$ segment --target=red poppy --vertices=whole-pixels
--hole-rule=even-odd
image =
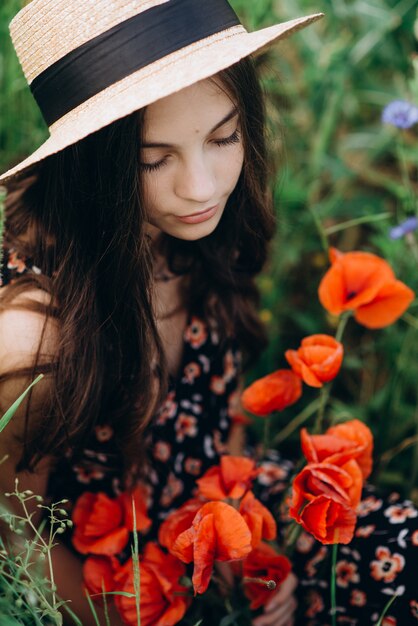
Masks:
[[[145,548],[140,564],[140,610],[141,626],[174,626],[182,619],[190,603],[191,598],[187,597],[188,589],[179,583],[180,578],[185,575],[186,571],[184,565],[170,554],[165,554],[156,544],[148,543]],[[138,621],[135,598],[121,595],[115,595],[115,603],[118,610],[125,623],[129,626],[136,626]],[[135,595],[134,572],[132,558],[115,574],[115,581],[118,591]]]
[[[241,399],[243,408],[256,415],[261,416],[265,416],[275,411],[281,411],[293,404],[299,399],[302,393],[302,387],[300,378],[291,371],[283,369],[268,375],[256,381],[247,388],[243,393]]]
[[[189,529],[198,511],[200,510],[204,503],[201,499],[196,498],[188,500],[188,501],[178,509],[174,511],[164,520],[159,529],[158,540],[160,544],[170,550],[171,547],[179,535],[186,530]]]
[[[349,461],[341,467],[326,463],[309,463],[296,477],[293,484],[289,515],[293,518],[317,539],[323,543],[349,543],[353,536],[356,520],[355,509],[361,497],[362,482],[362,475],[359,467],[355,461]]]
[[[414,292],[403,283],[397,280],[389,264],[374,254],[356,251],[344,254],[333,248],[330,253],[330,258],[332,265],[321,281],[319,288],[319,299],[326,310],[335,315],[340,315],[342,312],[352,310],[357,321],[364,326],[371,328],[381,328],[389,325],[396,321],[406,310],[415,297]]]
[[[350,543],[353,537],[356,521],[356,513],[351,507],[341,502],[324,495],[319,495],[308,502],[299,515],[291,514],[303,527],[306,531],[314,536],[317,540],[323,544],[332,544],[337,543],[346,544]]]
[[[144,502],[141,498],[143,492],[138,488],[131,492],[127,492],[118,498],[112,499],[102,492],[96,493],[86,492],[79,497],[72,513],[72,518],[75,528],[72,540],[74,547],[82,554],[94,554],[111,556],[122,551],[129,539],[129,531],[133,529],[132,499],[135,504],[137,527],[139,531],[149,528],[151,521],[146,515]]]
[[[256,578],[268,581],[273,580],[276,584],[276,589],[282,584],[289,574],[291,570],[291,564],[288,558],[277,554],[273,548],[266,543],[262,542],[257,548],[253,550],[243,563],[243,576],[246,578]],[[266,587],[259,583],[253,582],[245,582],[244,587],[245,593],[251,602],[250,609],[255,610],[264,605],[272,596],[273,592]]]
[[[245,457],[225,455],[220,458],[220,465],[211,467],[200,479],[196,480],[199,489],[198,494],[210,500],[239,499],[251,488],[253,478],[258,475],[259,471],[256,467],[254,460]]]
[[[325,461],[328,463],[340,466],[351,459],[355,459],[363,452],[364,447],[359,445],[354,442],[344,438],[329,434],[319,435],[310,435],[305,428],[301,428],[301,445],[303,453],[309,463],[320,463]]]
[[[366,424],[359,420],[355,419],[331,427],[326,431],[329,435],[338,437],[354,443],[363,448],[362,451],[356,458],[357,463],[358,463],[363,474],[363,478],[367,479],[372,470],[373,458],[372,459],[373,449],[373,436],[371,431]]]
[[[293,350],[287,350],[285,356],[295,374],[302,378],[307,385],[314,387],[322,387],[324,383],[328,382],[335,378],[339,371],[342,363],[343,355],[343,348],[342,344],[329,335],[321,334],[317,334],[304,338],[301,343],[301,347],[297,351]]]
[[[193,584],[196,593],[204,593],[210,582],[214,561],[231,561],[245,558],[251,550],[251,533],[241,514],[228,504],[219,501],[206,503],[195,517],[191,527],[180,535],[170,549],[171,553],[186,563],[194,562]]]
[[[307,502],[320,495],[325,495],[335,500],[346,504],[354,509],[360,500],[363,481],[361,472],[359,467],[355,461],[349,461],[341,467],[326,462],[318,463],[310,463],[301,470],[294,480],[293,485],[293,495],[292,506],[295,511],[299,512]]]
[[[133,511],[135,508],[136,530],[139,531],[146,531],[151,525],[152,521],[147,514],[147,493],[145,487],[139,483],[132,491],[124,492],[121,496],[122,503],[124,510],[124,524],[130,531],[134,531],[134,516]]]
[[[93,556],[86,559],[83,565],[83,577],[85,586],[93,601],[102,603],[102,596],[103,592],[112,592],[115,588],[114,576],[120,567],[119,561],[115,557],[99,556]]]
[[[250,490],[241,501],[239,511],[250,529],[252,537],[252,549],[256,548],[260,543],[262,539],[273,540],[277,537],[277,526],[273,516],[267,508],[263,506],[261,502],[257,499]]]
[[[89,553],[110,556],[121,552],[128,542],[129,536],[129,531],[123,524],[123,509],[119,500],[112,499],[103,493],[94,494],[86,491],[77,501],[72,516],[75,528],[72,540],[74,546],[80,553],[85,554]]]

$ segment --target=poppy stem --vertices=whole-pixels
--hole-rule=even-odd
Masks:
[[[417,261],[418,263],[418,245],[414,233],[410,232],[405,235],[405,239],[410,250],[416,262]]]
[[[315,433],[321,433],[323,426],[325,411],[330,395],[331,387],[330,383],[323,386],[320,391],[319,398],[319,406],[318,413],[314,430]]]
[[[319,406],[317,419],[315,424],[314,433],[321,433],[323,426],[325,412],[330,396],[332,385],[332,381],[322,387],[320,391],[319,398]],[[336,341],[341,342],[343,337],[344,332],[348,321],[352,315],[352,311],[345,311],[340,317],[335,337]]]
[[[265,418],[264,425],[263,447],[263,451],[262,454],[263,458],[265,458],[267,451],[269,445],[271,445],[270,438],[270,428],[271,420],[270,416]]]
[[[277,445],[283,441],[288,437],[300,426],[314,414],[319,408],[320,404],[319,399],[315,399],[302,411],[285,426],[274,438],[272,442],[273,445]]]
[[[337,626],[337,617],[336,613],[337,609],[336,600],[336,568],[338,548],[338,543],[334,543],[332,549],[332,558],[331,579],[330,583],[331,599],[331,608],[332,626]]]
[[[259,584],[266,587],[269,590],[275,590],[277,586],[276,582],[273,580],[267,580],[259,578],[244,577],[243,579],[243,583],[246,584]]]
[[[337,329],[335,337],[336,341],[337,341],[341,342],[343,337],[344,332],[348,321],[352,315],[352,311],[346,311],[341,315]]]

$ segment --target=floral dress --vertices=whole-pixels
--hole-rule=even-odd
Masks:
[[[190,498],[196,481],[210,467],[218,463],[220,455],[227,452],[227,441],[231,430],[233,413],[239,397],[238,384],[241,367],[241,354],[234,339],[228,340],[221,345],[216,328],[191,313],[184,333],[183,352],[178,380],[171,379],[168,394],[158,412],[153,419],[147,433],[148,468],[145,483],[148,502],[148,515],[154,522],[147,535],[147,540],[156,538],[158,527],[171,511],[175,510]],[[91,434],[82,449],[69,450],[67,455],[58,462],[50,478],[49,493],[51,500],[65,498],[74,503],[83,492],[104,492],[108,495],[118,495],[124,488],[122,481],[123,460],[112,428],[104,418]],[[26,272],[40,272],[29,260],[20,256],[12,249],[6,252],[3,264],[2,285],[10,283]]]
[[[225,454],[239,395],[240,352],[233,339],[221,346],[216,329],[198,317],[191,314],[185,331],[182,363],[178,379],[171,381],[168,394],[148,430],[149,469],[145,483],[149,516],[153,522],[144,540],[156,539],[159,526],[169,513],[180,506],[192,496],[196,480],[210,467],[218,463],[221,454]],[[354,540],[347,546],[339,546],[336,566],[337,624],[353,626],[375,626],[388,602],[396,596],[380,626],[418,626],[418,585],[416,573],[418,558],[418,510],[408,501],[402,501],[398,493],[383,498],[369,486],[364,490]],[[82,493],[102,491],[111,496],[122,491],[122,458],[111,426],[104,421],[95,428],[83,449],[69,452],[59,463],[50,480],[49,491],[52,500],[68,498],[72,504]],[[331,549],[318,543],[303,531],[297,541],[292,559],[294,569],[299,579],[299,607],[296,626],[331,626],[330,593]],[[277,451],[271,451],[262,462],[263,470],[256,487],[259,497],[275,515],[281,529],[285,528],[288,521],[283,503],[293,470],[293,462],[283,459]],[[27,271],[40,271],[11,249],[4,259],[2,284],[6,284]]]

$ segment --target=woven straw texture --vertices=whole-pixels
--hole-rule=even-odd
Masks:
[[[115,83],[91,98],[64,116],[50,127],[51,137],[28,158],[0,177],[0,184],[17,175],[45,158],[62,150],[115,121],[162,98],[218,73],[247,56],[257,52],[273,42],[283,39],[321,18],[323,14],[319,13],[266,28],[250,34],[241,26],[236,26],[179,50]],[[67,15],[64,20],[54,8],[57,4],[62,7],[65,3],[59,0],[34,0],[21,11],[12,23],[11,28],[17,49],[25,55],[23,63],[26,75],[33,78],[43,69],[62,56],[63,48],[65,54],[114,25],[116,17],[120,21],[138,13],[139,9],[144,10],[149,7],[149,0],[130,2],[123,0],[108,0],[109,7],[116,9],[100,21],[100,25],[85,26],[83,33],[77,31],[77,39],[69,37],[70,23]],[[101,4],[96,0],[73,0],[65,4],[71,5],[71,15],[78,20],[89,13],[91,4]],[[33,65],[27,50],[36,45],[34,54],[38,59]],[[36,42],[35,32],[43,35],[43,45]],[[153,0],[152,7],[168,0]],[[58,45],[58,32],[62,37]],[[47,6],[51,12],[46,15]],[[47,33],[52,33],[51,40]]]

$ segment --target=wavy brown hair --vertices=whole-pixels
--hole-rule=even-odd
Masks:
[[[144,429],[166,393],[168,376],[165,356],[154,318],[152,296],[153,284],[151,244],[145,230],[146,214],[141,192],[140,151],[144,114],[142,110],[118,121],[44,161],[38,166],[33,178],[19,184],[22,191],[11,194],[8,209],[8,243],[32,260],[43,274],[28,273],[9,285],[1,306],[10,309],[16,296],[32,286],[50,293],[50,305],[23,304],[59,321],[59,340],[54,358],[42,366],[38,354],[32,370],[13,372],[1,378],[45,371],[52,375],[51,395],[43,412],[43,427],[31,425],[29,403],[20,469],[32,469],[45,454],[59,456],[69,446],[78,447],[96,424],[105,419],[114,425],[127,465],[139,454]],[[257,356],[265,344],[265,333],[257,315],[258,293],[254,280],[265,262],[267,245],[274,232],[274,220],[267,190],[267,178],[264,100],[252,59],[246,59],[219,74],[217,79],[239,109],[245,155],[243,170],[218,227],[209,237],[190,243],[165,236],[162,244],[172,272],[188,274],[188,288],[183,301],[188,310],[217,321],[222,341],[234,333],[243,350],[246,365]],[[158,358],[158,393],[150,395],[156,375],[150,365],[156,353]]]

